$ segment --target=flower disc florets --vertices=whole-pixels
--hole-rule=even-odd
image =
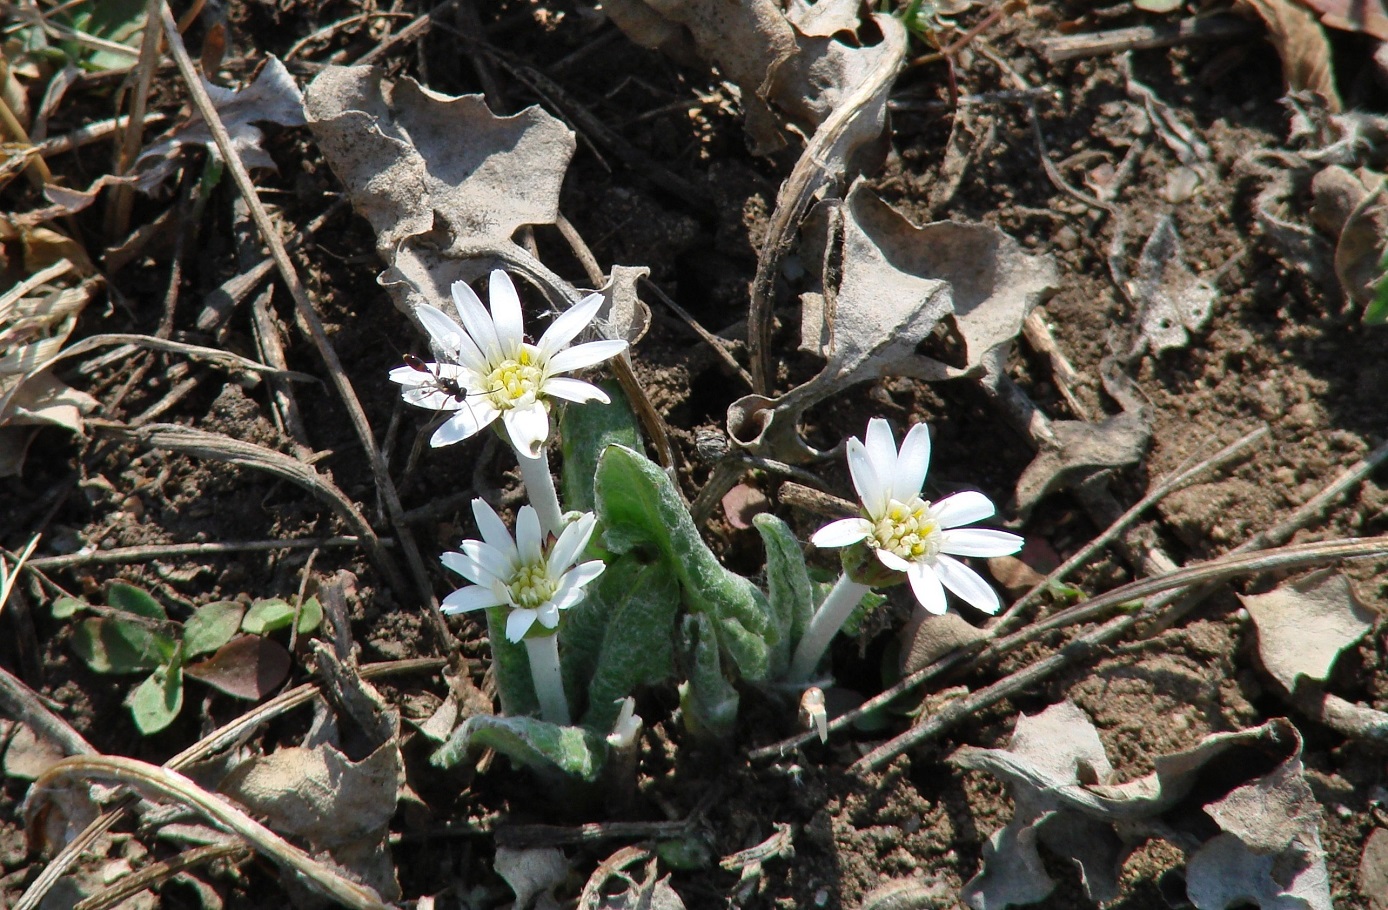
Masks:
[[[536,623],[549,633],[558,628],[562,612],[583,600],[586,586],[603,572],[604,564],[599,560],[577,563],[593,532],[596,520],[592,513],[583,513],[567,525],[547,548],[535,508],[525,505],[518,512],[514,540],[497,513],[481,499],[474,499],[472,507],[483,540],[464,540],[458,551],[445,553],[441,558],[444,565],[473,582],[445,597],[442,607],[445,614],[502,606],[508,607],[505,635],[510,641],[520,642]]]
[[[993,504],[979,492],[962,492],[932,504],[919,496],[930,462],[930,439],[926,424],[913,425],[898,451],[887,421],[873,418],[863,441],[853,438],[848,441],[849,470],[863,505],[861,517],[843,519],[827,525],[814,535],[811,542],[820,547],[839,547],[864,542],[886,568],[906,574],[916,598],[930,613],[946,612],[945,587],[984,612],[996,613],[1002,605],[996,592],[976,573],[952,556],[992,557],[1014,553],[1022,546],[1022,538],[1008,532],[960,527],[989,517],[995,512]]]
[[[515,287],[504,271],[492,271],[489,288],[490,312],[465,282],[454,282],[452,294],[462,325],[438,308],[423,303],[415,311],[440,359],[438,363],[416,363],[394,369],[389,378],[403,386],[403,399],[416,406],[456,412],[431,436],[431,446],[443,446],[467,439],[500,417],[513,444],[528,458],[537,457],[549,435],[552,399],[608,402],[606,394],[590,383],[559,375],[601,363],[627,349],[624,341],[606,340],[567,345],[593,322],[602,303],[601,295],[590,295],[560,315],[534,344],[525,340],[521,306]]]

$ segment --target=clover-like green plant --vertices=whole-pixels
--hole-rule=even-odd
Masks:
[[[155,734],[170,725],[182,710],[185,675],[235,697],[258,701],[287,677],[291,661],[285,646],[265,636],[293,625],[298,616],[297,635],[311,634],[322,621],[322,609],[315,597],[305,600],[298,609],[281,599],[262,599],[248,607],[234,601],[218,601],[198,607],[185,622],[172,621],[162,605],[141,587],[115,582],[108,588],[105,606],[70,597],[57,598],[50,607],[55,618],[66,619],[83,612],[96,614],[76,621],[71,644],[78,657],[94,672],[115,674],[148,673],[125,699],[138,730],[144,735]]]

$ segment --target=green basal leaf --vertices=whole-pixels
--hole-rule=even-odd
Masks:
[[[753,523],[761,535],[767,554],[766,580],[772,618],[781,631],[781,646],[773,653],[772,676],[783,675],[789,664],[792,644],[799,641],[814,611],[815,597],[800,544],[784,521],[767,512],[754,516]]]
[[[712,868],[715,857],[706,839],[698,834],[658,841],[654,849],[657,856],[667,867],[678,871],[698,871]]]
[[[675,677],[674,642],[680,591],[676,582],[662,564],[643,565],[623,557],[608,568],[599,580],[596,595],[587,601],[607,614],[608,620],[588,687],[588,705],[584,720],[585,726],[604,734],[610,731],[620,712],[619,700],[633,694],[641,686],[659,684]]]
[[[60,596],[51,603],[50,608],[54,619],[64,619],[69,618],[81,611],[89,608],[89,604],[83,600],[67,596]]]
[[[176,644],[172,639],[137,621],[106,617],[81,620],[74,628],[72,648],[90,669],[103,673],[126,673],[151,670],[171,660],[176,650]]]
[[[509,611],[508,607],[496,607],[487,610],[490,649],[492,654],[493,666],[503,715],[517,716],[538,713],[540,709],[529,665],[528,651],[524,642],[510,642],[505,636],[506,617]]]
[[[594,507],[594,476],[599,458],[608,445],[617,444],[639,452],[641,438],[637,419],[618,383],[611,379],[595,383],[607,393],[612,402],[606,405],[596,402],[566,405],[561,412],[559,421],[562,457],[561,485],[566,508],[582,511],[592,511]]]
[[[164,608],[147,592],[141,588],[125,583],[117,582],[110,585],[107,594],[107,604],[112,608],[150,619],[162,621],[168,618]]]
[[[184,624],[183,639],[186,655],[190,657],[213,652],[225,645],[239,630],[245,608],[240,604],[233,601],[220,601],[200,606]]]
[[[131,692],[127,700],[137,728],[142,735],[151,735],[168,727],[180,712],[183,702],[183,679],[181,667],[176,665],[160,667]]]
[[[455,731],[446,744],[433,754],[431,761],[439,767],[448,768],[462,762],[471,748],[491,747],[521,765],[541,770],[555,770],[587,782],[596,780],[606,759],[608,747],[603,737],[582,728],[555,725],[530,717],[507,717],[479,715],[469,718]]]
[[[595,476],[596,511],[603,528],[605,544],[619,554],[642,549],[659,556],[680,583],[683,602],[691,611],[708,615],[714,620],[717,639],[743,677],[756,682],[769,676],[771,651],[782,646],[780,630],[771,622],[770,607],[764,595],[748,580],[725,569],[704,543],[677,491],[659,467],[633,450],[615,445],[606,448],[599,461]]]
[[[732,736],[741,696],[722,672],[720,651],[712,620],[705,613],[685,616],[682,631],[682,652],[690,666],[689,679],[678,686],[685,727],[695,735],[722,739]]]
[[[295,607],[281,598],[270,598],[255,601],[247,611],[241,625],[242,630],[251,634],[262,635],[288,628],[293,622]],[[310,634],[321,625],[323,614],[321,605],[316,597],[310,597],[302,603],[299,612],[298,635]]]

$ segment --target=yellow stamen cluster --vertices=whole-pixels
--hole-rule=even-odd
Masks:
[[[488,394],[498,409],[505,410],[527,404],[535,400],[542,385],[543,371],[535,362],[535,358],[530,345],[523,345],[515,357],[504,360],[485,377],[485,386]]]
[[[908,561],[926,560],[933,559],[939,552],[941,544],[941,530],[931,514],[929,503],[917,497],[905,503],[891,499],[884,514],[875,521],[872,536],[869,543],[877,548],[887,550]]]
[[[545,564],[542,560],[538,563],[522,566],[515,574],[507,587],[513,601],[518,607],[534,609],[549,601],[557,591],[557,584],[551,577]]]

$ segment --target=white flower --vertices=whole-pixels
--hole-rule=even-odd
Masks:
[[[831,522],[811,538],[818,547],[841,547],[864,541],[885,567],[905,573],[917,599],[929,613],[946,613],[945,586],[973,606],[992,615],[1002,607],[997,593],[981,576],[951,556],[992,557],[1016,553],[1024,542],[1020,536],[1002,531],[960,527],[991,517],[996,510],[989,498],[978,492],[960,492],[933,504],[919,497],[931,459],[928,426],[919,423],[911,428],[898,451],[888,422],[882,419],[872,419],[863,442],[853,437],[847,442],[850,473],[863,506],[862,516]]]
[[[605,393],[591,383],[557,375],[598,364],[626,350],[626,341],[603,340],[564,347],[592,322],[602,302],[601,295],[591,295],[558,316],[535,344],[525,341],[521,307],[515,287],[506,272],[495,269],[489,279],[490,313],[466,282],[454,282],[451,294],[463,323],[461,327],[448,314],[426,303],[415,310],[444,363],[418,363],[392,369],[390,379],[403,386],[403,400],[419,407],[456,412],[432,435],[431,446],[451,445],[473,435],[500,417],[513,444],[525,456],[536,458],[549,435],[551,399],[557,398],[577,402],[609,400]]]
[[[597,560],[576,564],[594,530],[596,519],[592,513],[584,513],[565,527],[546,553],[537,511],[527,504],[518,511],[516,535],[514,539],[497,513],[483,499],[473,499],[472,508],[483,540],[464,540],[459,551],[443,553],[441,560],[445,566],[473,582],[444,598],[442,611],[451,614],[504,605],[510,607],[505,632],[507,639],[519,643],[537,620],[544,629],[555,630],[560,622],[560,611],[578,604],[585,595],[584,587],[599,576],[606,566]]]

